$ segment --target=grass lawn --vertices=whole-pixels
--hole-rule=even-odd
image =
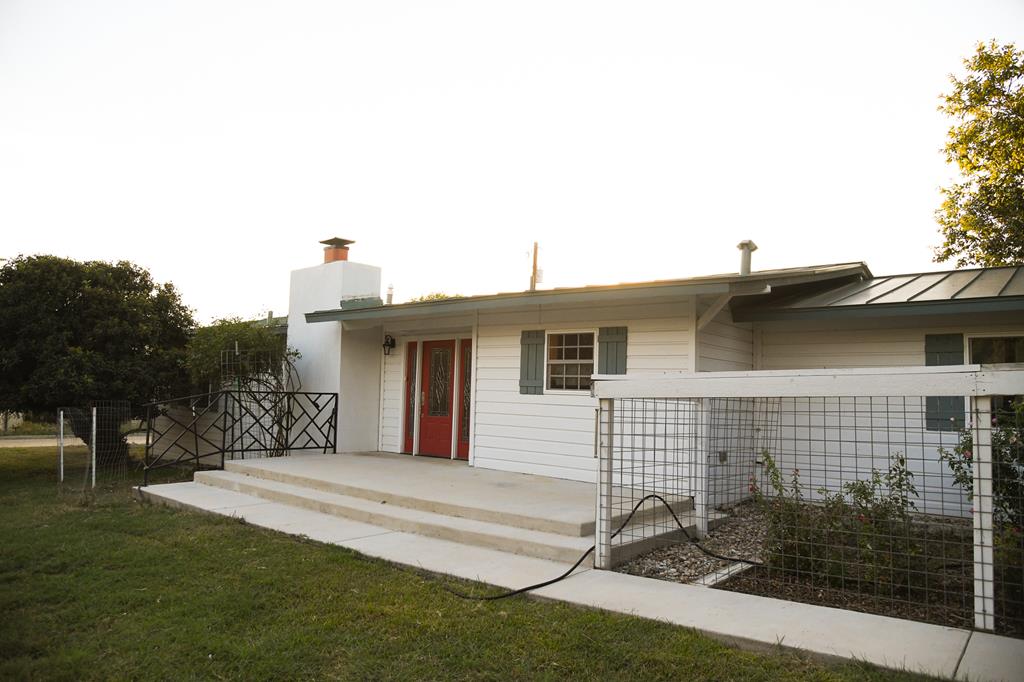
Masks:
[[[728,648],[689,630],[660,623],[520,597],[495,603],[466,602],[448,594],[433,580],[357,553],[255,528],[236,521],[140,504],[131,499],[126,484],[102,492],[86,504],[74,493],[58,494],[54,471],[55,451],[49,448],[0,448],[0,679],[167,679],[200,678],[268,679],[325,678],[390,679],[546,679],[804,680],[921,679],[854,664],[831,668],[787,654],[759,655]],[[68,456],[84,456],[82,447]]]

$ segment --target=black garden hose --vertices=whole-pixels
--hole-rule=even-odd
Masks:
[[[762,562],[736,557],[730,557],[718,554],[704,547],[696,538],[691,536],[688,530],[681,522],[669,503],[658,494],[650,494],[638,501],[630,513],[616,531],[608,539],[613,539],[619,535],[642,505],[647,501],[653,499],[662,503],[668,510],[677,525],[690,543],[707,556],[727,562],[742,563],[753,566],[762,566]],[[456,596],[467,600],[488,601],[500,600],[542,588],[556,583],[566,578],[576,570],[596,548],[596,544],[585,551],[575,563],[564,573],[552,579],[525,587],[493,595],[480,596],[463,593],[446,586],[442,585],[443,589]]]

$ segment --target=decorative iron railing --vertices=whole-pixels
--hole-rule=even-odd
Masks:
[[[256,456],[263,457],[283,456],[297,450],[317,450],[326,453],[336,450],[338,394],[323,393],[253,390],[243,388],[196,395],[145,404],[147,429],[144,465],[144,485],[148,485],[150,471],[175,466],[223,468],[225,460]]]

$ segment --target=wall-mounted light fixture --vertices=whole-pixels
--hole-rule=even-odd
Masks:
[[[392,335],[386,334],[384,340],[383,345],[384,355],[390,355],[392,350],[397,346],[396,341]]]

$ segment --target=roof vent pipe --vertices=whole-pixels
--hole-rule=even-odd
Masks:
[[[746,276],[750,274],[751,270],[751,253],[759,248],[752,240],[744,240],[737,245],[737,248],[741,250],[741,262],[739,274],[742,276]]]

